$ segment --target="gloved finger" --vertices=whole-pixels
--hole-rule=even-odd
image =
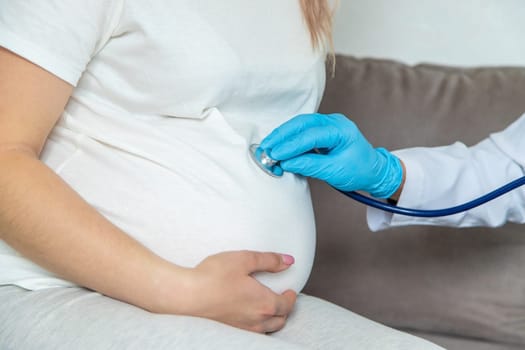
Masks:
[[[296,134],[301,133],[310,128],[326,124],[326,116],[318,113],[313,114],[306,114],[298,115],[287,121],[275,129],[261,141],[260,147],[264,149],[270,149],[292,137]]]
[[[283,175],[283,171],[280,167],[278,162],[274,164],[269,164],[265,162],[263,162],[263,152],[265,153],[264,156],[266,157],[270,156],[260,147],[255,148],[255,155],[254,153],[255,158],[259,164],[261,166],[268,171],[279,177]]]
[[[323,180],[331,175],[330,167],[331,167],[332,160],[324,155],[316,154],[314,153],[304,154],[304,155],[280,162],[280,167],[285,171],[297,174],[304,176],[317,178]]]
[[[282,168],[278,165],[271,167],[271,172],[275,175],[279,177],[282,176],[284,172]]]
[[[269,149],[270,157],[277,160],[285,160],[293,158],[316,149],[332,150],[341,144],[344,140],[339,128],[332,125],[327,125],[325,126],[316,126],[295,135]]]

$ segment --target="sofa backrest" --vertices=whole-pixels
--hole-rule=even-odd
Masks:
[[[318,233],[317,254],[313,272],[305,292],[325,298],[361,314],[393,327],[458,335],[509,343],[525,345],[525,225],[509,224],[497,229],[481,228],[462,229],[421,226],[394,229],[373,233],[367,227],[364,207],[338,193],[322,182],[311,181]],[[335,78],[327,79],[327,87],[320,111],[326,113],[343,113],[354,120],[373,145],[392,149],[416,146],[433,146],[449,144],[459,140],[472,145],[494,132],[501,130],[525,112],[525,67],[500,67],[467,69],[427,65],[409,66],[386,60],[360,59],[338,55]]]

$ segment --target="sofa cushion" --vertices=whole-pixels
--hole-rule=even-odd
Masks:
[[[483,228],[462,229],[431,227],[415,227],[397,228],[375,233],[369,231],[365,218],[365,208],[317,181],[311,181],[318,231],[318,245],[316,262],[305,292],[325,298],[366,316],[394,327],[483,339],[491,341],[525,345],[525,226],[510,224],[497,229]],[[362,59],[338,55],[335,78],[327,79],[327,87],[320,111],[326,113],[339,112],[351,117],[374,145],[394,149],[405,147],[445,145],[458,140],[472,144],[503,128],[525,112],[525,68],[501,67],[459,68],[425,65],[409,66],[386,60]]]
[[[523,346],[506,344],[497,343],[475,339],[435,334],[414,332],[410,330],[405,330],[405,331],[421,338],[426,339],[436,344],[438,344],[449,350],[523,350]]]

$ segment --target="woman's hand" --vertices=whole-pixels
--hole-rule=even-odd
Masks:
[[[341,114],[307,114],[294,117],[277,128],[261,142],[260,148],[264,150],[272,159],[280,161],[280,166],[282,170],[323,180],[338,189],[344,191],[353,191],[360,190],[368,192],[374,197],[383,198],[391,197],[399,188],[403,180],[403,171],[401,161],[385,149],[372,147],[353,122]]]
[[[255,279],[252,274],[256,272],[279,272],[287,269],[294,261],[291,256],[278,254],[248,251],[236,251],[216,254],[205,259],[193,269],[186,269],[186,275],[176,283],[182,282],[178,291],[167,291],[169,295],[165,295],[164,300],[172,299],[176,308],[168,310],[173,313],[208,318],[240,328],[260,333],[268,333],[277,331],[284,326],[288,315],[292,310],[296,300],[296,293],[290,290],[278,295]]]

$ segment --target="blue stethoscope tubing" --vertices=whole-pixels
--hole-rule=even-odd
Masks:
[[[354,191],[345,192],[347,191],[336,190],[343,194],[361,203],[390,213],[416,217],[439,217],[452,215],[472,209],[503,195],[525,184],[525,176],[524,176],[504,185],[495,190],[468,202],[452,207],[447,208],[430,210],[416,209],[401,207],[395,205],[371,198]]]
[[[452,207],[440,209],[434,209],[430,210],[409,208],[401,207],[363,195],[355,191],[343,191],[334,187],[335,190],[365,205],[395,214],[416,217],[440,217],[452,215],[472,209],[495,199],[521,186],[525,185],[525,176],[522,176],[486,194],[465,203]],[[278,177],[283,176],[274,174],[272,169],[278,162],[268,157],[263,150],[258,157],[257,152],[259,148],[259,144],[252,144],[249,149],[249,153],[252,159],[255,163],[260,168],[267,174],[274,177]],[[260,156],[264,158],[264,162],[261,161]]]

